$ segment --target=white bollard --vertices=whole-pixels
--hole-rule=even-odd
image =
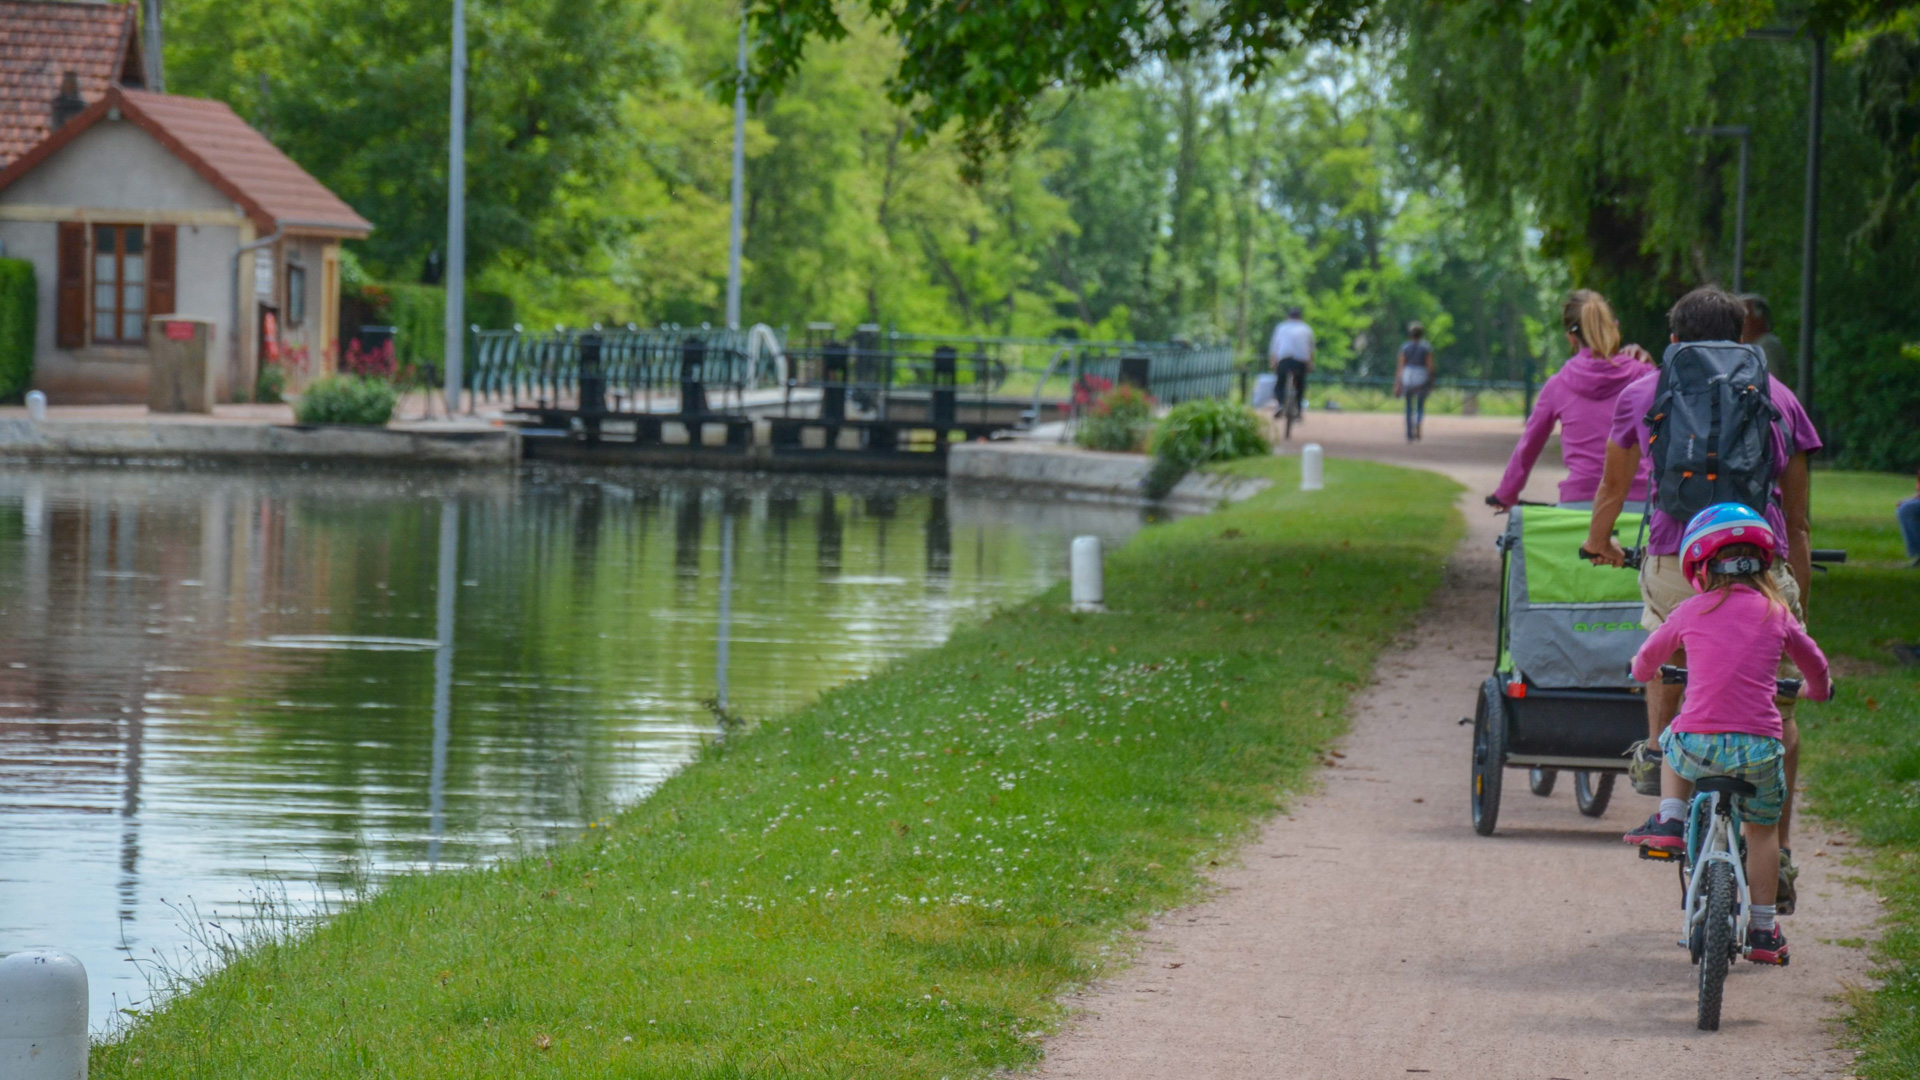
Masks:
[[[35,422],[40,422],[46,419],[47,400],[44,393],[34,389],[26,394],[25,399],[30,419]]]
[[[54,948],[33,948],[0,958],[0,1076],[12,1080],[85,1080],[88,1072],[88,990],[85,969],[76,957]]]
[[[1071,594],[1073,610],[1083,612],[1104,612],[1104,576],[1102,542],[1098,536],[1079,536],[1072,541],[1070,562],[1071,572]]]
[[[1318,491],[1324,489],[1323,454],[1321,446],[1316,443],[1310,443],[1303,446],[1301,458],[1301,491]]]

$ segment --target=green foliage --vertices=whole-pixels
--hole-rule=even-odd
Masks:
[[[1133,452],[1144,449],[1153,428],[1153,398],[1143,390],[1131,384],[1107,388],[1093,396],[1085,408],[1074,434],[1075,443],[1092,451]]]
[[[419,273],[429,253],[445,244],[451,6],[442,0],[176,0],[165,8],[168,90],[223,99],[378,227],[361,251],[376,276],[406,280]],[[584,223],[557,214],[568,195],[618,180],[626,146],[620,104],[631,87],[648,85],[661,71],[644,26],[644,7],[621,0],[520,0],[476,6],[468,21],[468,255],[470,270],[480,274],[510,251],[560,266],[592,249],[596,239]]]
[[[265,403],[277,403],[282,401],[286,388],[285,370],[278,364],[269,362],[261,365],[258,371],[253,401]]]
[[[32,263],[23,259],[0,258],[0,399],[17,399],[30,387],[34,365],[37,321],[37,285]]]
[[[383,426],[388,423],[398,403],[398,394],[391,382],[382,379],[346,374],[323,377],[308,385],[295,404],[295,415],[298,422],[305,424],[337,424]]]
[[[1155,3],[1150,0],[1112,0],[1096,5],[1063,5],[1054,0],[1015,0],[987,5],[881,0],[849,5],[830,0],[751,0],[748,5],[758,41],[757,68],[775,88],[793,78],[819,51],[812,39],[839,40],[849,36],[848,13],[863,7],[902,44],[887,83],[893,101],[913,104],[916,128],[935,132],[958,120],[975,162],[991,147],[1004,149],[1016,142],[1036,105],[1063,80],[1080,89],[1101,88],[1156,57],[1177,62],[1220,55],[1232,58],[1233,72],[1245,80],[1302,42],[1352,41],[1366,24],[1366,0],[1222,0],[1204,5]]]
[[[1376,657],[1424,602],[1459,531],[1453,485],[1431,474],[1330,460],[1327,491],[1304,496],[1285,482],[1234,508],[1145,530],[1108,560],[1117,614],[1091,619],[1070,612],[1062,587],[782,718],[732,734],[641,802],[560,847],[491,867],[403,876],[314,932],[259,944],[117,1040],[95,1047],[90,1074],[100,1080],[270,1076],[286,1080],[357,1075],[580,1078],[767,1076],[977,1077],[1032,1065],[1042,1049],[1035,1035],[1064,1021],[1063,990],[1113,971],[1112,942],[1147,916],[1204,894],[1204,873],[1300,787],[1335,738]],[[1291,461],[1247,462],[1280,479]],[[1311,564],[1311,578],[1274,570]],[[1058,703],[1036,723],[1035,701]]]
[[[1845,665],[1833,702],[1800,705],[1804,775],[1813,807],[1827,821],[1860,839],[1873,891],[1885,899],[1884,934],[1873,947],[1879,968],[1874,988],[1850,994],[1849,1032],[1859,1053],[1850,1069],[1865,1080],[1900,1080],[1920,1074],[1920,885],[1920,747],[1913,734],[1920,721],[1920,679],[1893,658],[1890,645],[1920,643],[1920,573],[1909,569],[1893,515],[1894,503],[1914,493],[1913,475],[1817,473],[1812,485],[1815,546],[1846,548],[1849,563],[1816,580],[1809,608],[1810,630],[1830,657]],[[1804,864],[1808,853],[1800,848],[1795,855]]]
[[[1224,400],[1199,400],[1176,404],[1155,428],[1149,448],[1155,457],[1145,487],[1148,497],[1161,498],[1191,470],[1206,464],[1268,454],[1271,449],[1261,418],[1246,406]]]

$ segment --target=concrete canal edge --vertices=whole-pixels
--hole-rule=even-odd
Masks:
[[[350,426],[178,421],[30,419],[0,418],[0,459],[40,460],[81,459],[132,461],[305,462],[443,467],[512,466],[521,459],[520,433],[511,429],[471,426],[373,428]]]
[[[1152,460],[1145,455],[1091,451],[1065,444],[1019,441],[955,443],[948,451],[948,478],[957,484],[1002,487],[1009,485],[1053,491],[1076,498],[1144,505],[1152,503],[1141,490]],[[1272,485],[1269,479],[1191,473],[1157,504],[1189,512],[1205,512],[1223,504],[1242,501]]]

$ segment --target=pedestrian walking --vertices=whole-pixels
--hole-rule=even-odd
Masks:
[[[1916,474],[1916,495],[1898,504],[1897,511],[1897,518],[1902,531],[1907,555],[1911,559],[1910,568],[1920,569],[1920,474]]]
[[[1407,328],[1407,340],[1399,350],[1394,383],[1394,395],[1405,398],[1406,438],[1409,443],[1420,441],[1425,405],[1433,386],[1435,370],[1435,356],[1433,348],[1426,339],[1426,330],[1420,321],[1412,321]]]

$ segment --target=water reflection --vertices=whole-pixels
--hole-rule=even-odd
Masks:
[[[172,904],[234,912],[264,876],[285,881],[296,899],[370,871],[466,864],[572,828],[646,791],[680,765],[712,728],[707,698],[750,716],[782,712],[907,650],[941,641],[955,622],[1040,589],[1064,571],[1067,536],[1088,531],[1119,541],[1140,525],[1135,510],[975,495],[926,484],[800,481],[562,470],[419,480],[329,474],[0,470],[0,953],[34,943],[75,949],[94,975],[96,1020],[145,990],[125,956],[175,951],[185,939]]]

